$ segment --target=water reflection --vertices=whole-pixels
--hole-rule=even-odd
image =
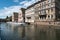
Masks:
[[[56,26],[58,27],[52,26],[48,26],[36,25],[31,25],[23,26],[19,25],[19,26],[7,24],[8,23],[1,23],[0,26],[0,39],[3,40],[60,40],[60,27]]]

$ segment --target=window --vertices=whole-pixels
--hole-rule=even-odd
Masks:
[[[53,5],[53,3],[50,4]]]
[[[27,17],[27,19],[31,19],[31,17]]]
[[[51,15],[51,18],[53,18],[53,15]]]
[[[50,15],[48,15],[48,18],[50,18]]]
[[[49,4],[48,5],[49,7]]]
[[[44,12],[46,15],[46,10]]]
[[[51,0],[48,0],[48,3],[51,3]]]
[[[54,6],[55,4],[56,3],[51,3],[51,6]]]
[[[54,10],[54,8],[51,8],[51,12],[55,11]]]

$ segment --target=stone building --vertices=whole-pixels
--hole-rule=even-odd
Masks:
[[[16,12],[14,12],[12,16],[12,22],[18,22],[18,13]]]
[[[41,2],[39,1],[35,3],[28,7],[27,8],[25,11],[25,22],[30,23],[34,23],[36,18],[36,15],[35,17],[36,14],[36,10],[38,10],[34,8],[38,8],[34,6],[36,5]]]
[[[60,20],[60,2],[59,4],[60,1],[58,0],[42,0],[44,1],[41,0],[40,3],[36,4],[34,7],[36,11],[35,12],[35,17],[36,21],[53,21]]]
[[[23,8],[21,8],[18,15],[19,17],[18,18],[18,22],[25,22],[25,9]]]
[[[19,16],[17,16],[18,18],[19,23],[20,21],[21,17],[23,21],[25,22],[29,22],[33,23],[39,21],[37,22],[42,21],[59,21],[60,19],[60,2],[59,4],[60,0],[38,0],[37,2],[28,7],[26,8],[28,9],[21,8],[21,12],[20,10],[19,15],[17,14],[15,14]],[[21,16],[21,14],[22,14],[22,15]],[[24,18],[22,18],[22,17],[23,17]],[[17,20],[17,19],[16,18],[16,20]],[[13,21],[14,21],[14,20],[13,19]]]
[[[23,8],[22,7],[18,13],[16,12],[13,13],[12,18],[12,22],[25,22],[24,18],[25,20],[25,9]]]
[[[19,13],[15,12],[13,14],[12,18],[12,22],[23,22],[22,12],[20,11]]]
[[[42,22],[46,21],[44,22],[49,21],[47,22],[51,21],[50,22],[54,21],[52,22],[56,21],[60,21],[60,2],[59,4],[60,0],[37,0],[39,1],[35,3],[28,7],[25,12],[25,22]]]
[[[25,22],[34,23],[34,19],[35,19],[34,15],[35,11],[34,13],[34,8],[31,6],[29,6],[25,11]]]
[[[55,5],[54,0],[45,0],[39,3],[40,4],[35,5],[35,9],[38,11],[34,12],[38,14],[35,15],[39,15],[37,17],[37,21],[54,21],[55,17],[55,12],[54,14],[55,10],[55,7],[54,9]],[[38,8],[39,10],[37,10]],[[39,5],[41,6],[38,6]]]

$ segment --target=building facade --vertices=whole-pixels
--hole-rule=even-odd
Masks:
[[[39,1],[35,3],[28,7],[27,8],[27,9],[22,8],[19,10],[22,10],[18,13],[20,14],[16,14],[17,15],[19,16],[15,16],[15,14],[15,12],[12,18],[12,21],[15,21],[13,20],[17,21],[18,19],[18,22],[24,21],[25,22],[32,22],[39,21],[37,22],[42,21],[59,21],[60,19],[60,2],[59,4],[60,0],[37,0]]]
[[[34,15],[35,11],[34,13],[34,8],[32,7],[28,7],[25,12],[25,22],[34,23],[34,19],[35,19]]]
[[[14,12],[12,16],[12,22],[18,22],[18,13],[16,12]]]
[[[25,20],[25,9],[23,8],[22,7],[18,13],[16,12],[13,13],[12,18],[12,22],[20,22],[18,23],[22,22],[25,22],[24,18]]]
[[[40,3],[39,3],[34,6],[35,10],[35,17],[36,21],[59,21],[60,19],[60,5],[59,0],[42,0],[44,1],[40,1]]]
[[[34,6],[36,10],[35,12],[36,16],[35,16],[37,21],[53,21],[55,18],[55,12],[54,14],[55,10],[55,7],[54,9],[55,5],[54,0],[50,1],[52,0],[46,0],[42,1],[36,5]]]
[[[12,22],[23,22],[23,19],[21,11],[19,12],[21,13],[14,12],[12,18]]]
[[[33,4],[30,7],[28,7],[28,9],[26,10],[25,14],[26,16],[25,17],[26,18],[26,22],[32,22],[32,21],[35,22],[35,21],[38,21],[39,22],[39,21],[59,21],[60,20],[60,3],[59,2],[60,2],[60,0],[38,0],[39,1]],[[33,16],[32,16],[33,13]],[[32,10],[32,9],[34,9]],[[34,21],[33,20],[34,20]]]

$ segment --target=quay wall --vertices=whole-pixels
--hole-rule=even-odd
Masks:
[[[33,24],[40,25],[53,25],[60,26],[60,22],[36,22]]]

